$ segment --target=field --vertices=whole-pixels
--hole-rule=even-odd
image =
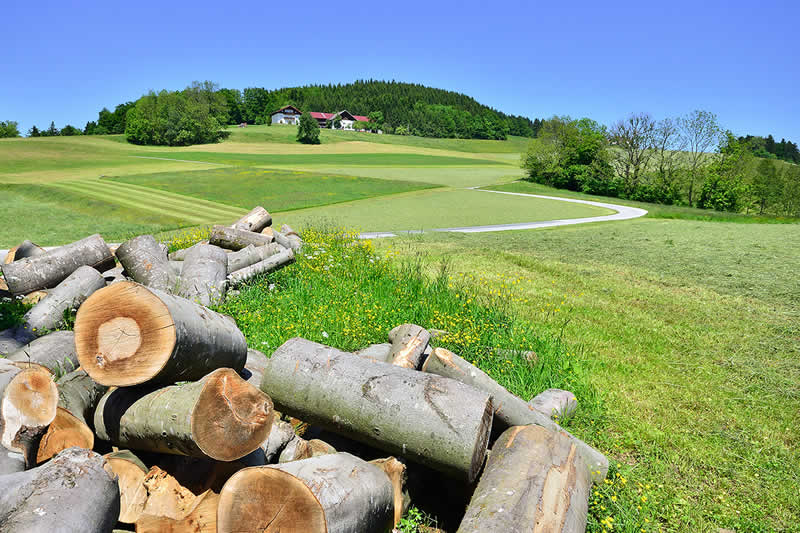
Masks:
[[[609,454],[613,462],[610,479],[591,496],[589,530],[613,531],[800,531],[800,431],[797,427],[800,398],[800,237],[798,222],[588,197],[519,181],[518,160],[526,140],[470,141],[323,131],[321,146],[293,144],[294,127],[232,128],[229,140],[216,145],[171,149],[129,146],[118,137],[0,140],[0,194],[4,195],[0,249],[29,238],[41,244],[56,244],[97,232],[114,242],[143,231],[173,235],[175,229],[229,222],[258,202],[273,212],[276,223],[367,231],[426,229],[604,215],[608,210],[556,201],[483,193],[467,187],[593,199],[642,207],[650,212],[645,218],[540,230],[476,234],[428,233],[362,243],[358,253],[336,245],[329,232],[309,230],[310,246],[294,268],[248,288],[224,305],[252,342],[268,351],[295,334],[348,349],[383,340],[387,327],[403,319],[460,333],[441,342],[477,362],[513,391],[525,397],[551,385],[573,388],[581,405],[576,416],[565,423],[572,432]],[[501,360],[484,350],[487,346],[533,348],[542,360],[533,366],[515,358]]]

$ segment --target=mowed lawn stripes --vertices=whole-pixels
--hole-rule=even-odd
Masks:
[[[49,184],[49,186],[61,188],[87,196],[123,206],[160,214],[176,217],[195,224],[232,221],[242,216],[247,211],[222,204],[215,204],[205,201],[137,186],[109,182],[102,180],[81,180],[79,181],[66,181]]]

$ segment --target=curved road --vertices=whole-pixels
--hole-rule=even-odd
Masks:
[[[555,220],[534,222],[446,228],[437,228],[428,231],[441,232],[476,233],[532,229],[596,222],[631,219],[641,217],[647,214],[647,210],[614,204],[584,200],[532,194],[489,190],[476,187],[471,187],[467,189],[480,192],[510,195],[562,201],[566,202],[583,204],[615,210],[615,214],[602,216]],[[395,237],[399,234],[414,234],[425,233],[417,229],[416,231],[378,232],[369,232],[361,233],[360,237],[366,239],[376,238]]]
[[[615,210],[615,214],[601,216],[522,223],[502,224],[479,226],[440,228],[433,229],[427,231],[442,232],[476,233],[532,229],[596,222],[633,219],[643,216],[648,212],[643,209],[607,203],[584,200],[532,194],[489,190],[476,187],[471,187],[466,189],[479,192],[538,198],[590,205]],[[364,239],[395,237],[401,234],[414,234],[425,233],[420,230],[411,230],[409,231],[385,232],[369,232],[361,233],[360,237]],[[0,249],[0,258],[4,258],[8,250]],[[50,250],[55,247],[45,247]]]

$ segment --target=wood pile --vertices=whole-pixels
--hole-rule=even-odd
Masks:
[[[451,531],[583,531],[592,481],[603,480],[609,464],[603,455],[565,431],[550,417],[570,413],[577,405],[569,392],[551,390],[529,403],[509,393],[487,375],[452,352],[429,345],[437,332],[406,323],[388,332],[387,341],[352,354],[297,337],[286,342],[269,357],[248,347],[234,320],[207,307],[223,301],[229,288],[292,263],[303,241],[288,225],[275,231],[270,214],[259,206],[231,227],[215,226],[209,241],[171,255],[149,234],[128,240],[112,253],[99,234],[48,252],[24,241],[2,268],[11,294],[17,296],[44,289],[50,292],[26,314],[23,326],[2,333],[0,368],[0,482],[0,531],[344,532],[391,532],[411,503],[438,502],[437,516],[453,515],[447,525]],[[73,308],[77,310],[73,331],[55,331]]]

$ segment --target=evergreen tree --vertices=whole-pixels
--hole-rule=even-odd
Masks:
[[[306,144],[320,144],[319,131],[319,126],[316,120],[311,115],[309,112],[304,112],[301,116],[297,136],[297,141]]]
[[[39,137],[42,135],[41,134],[38,128],[34,125],[33,125],[31,129],[28,132],[28,136],[31,137]]]

